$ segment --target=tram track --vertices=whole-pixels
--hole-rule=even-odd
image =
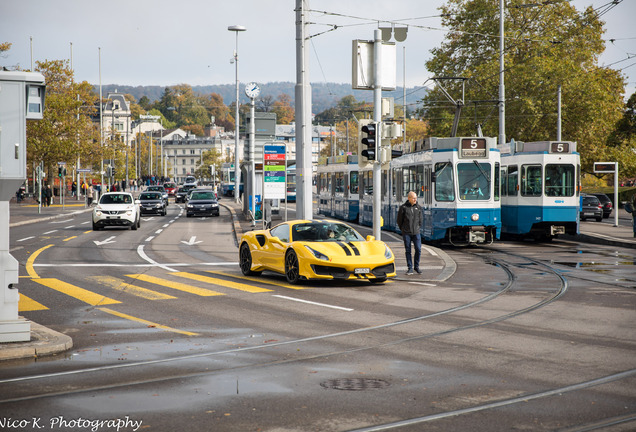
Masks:
[[[313,360],[371,350],[378,350],[398,345],[486,326],[526,314],[543,307],[559,299],[568,289],[567,279],[548,265],[535,260],[535,264],[542,266],[552,274],[558,281],[553,289],[538,302],[498,316],[454,326],[434,332],[424,333],[368,345],[351,347],[339,350],[332,350],[308,356],[295,356],[287,359],[213,368],[206,364],[203,370],[174,372],[144,379],[135,379],[135,370],[143,368],[171,366],[203,359],[261,351],[307,343],[324,341],[335,338],[379,331],[438,317],[445,316],[478,306],[494,300],[516,288],[520,277],[512,270],[520,263],[512,263],[493,257],[491,253],[487,255],[464,251],[480,258],[489,264],[500,268],[505,275],[505,281],[499,289],[473,301],[435,312],[382,324],[326,334],[231,349],[185,355],[161,359],[78,369],[54,373],[32,375],[0,380],[0,394],[8,395],[7,391],[1,391],[3,387],[19,384],[22,390],[27,390],[24,394],[1,398],[0,404],[65,395],[161,382],[214,374],[246,368],[254,368]],[[103,374],[105,382],[88,386],[74,385],[68,380],[84,377],[90,373],[93,382]],[[112,383],[112,372],[131,377],[120,382]],[[42,392],[38,383],[47,382],[47,387],[52,389],[48,392]],[[55,380],[61,380],[64,390],[55,390]]]

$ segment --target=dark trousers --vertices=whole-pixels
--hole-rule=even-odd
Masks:
[[[405,253],[408,269],[419,269],[420,258],[421,252],[421,235],[419,234],[412,235],[408,234],[403,234],[403,237],[405,249]],[[411,244],[413,244],[415,250],[414,261],[412,260]]]

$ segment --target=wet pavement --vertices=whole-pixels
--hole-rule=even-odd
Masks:
[[[382,232],[382,238],[394,252],[397,271],[398,275],[396,279],[405,281],[438,282],[443,281],[452,276],[456,269],[456,264],[442,249],[423,244],[420,265],[423,275],[405,276],[407,267],[401,237],[393,233]],[[6,343],[0,344],[0,360],[34,357],[53,354],[65,351],[72,347],[72,339],[68,336],[32,322],[31,341]],[[10,203],[10,227],[67,217],[71,215],[86,213],[86,218],[91,210],[83,200],[78,200],[74,197],[66,198],[64,204],[56,197],[50,207],[40,207],[33,199],[27,199],[18,204],[13,197]],[[632,248],[636,248],[636,242],[631,225],[631,216],[623,209],[619,209],[619,218],[622,225],[614,226],[614,215],[602,222],[585,222],[581,224],[580,234],[576,236],[561,236],[565,239]],[[237,242],[243,233],[255,229],[261,229],[262,224],[258,223],[254,226],[242,213],[240,205],[230,198],[224,198],[218,202],[231,213]],[[272,221],[275,224],[282,220],[280,215]]]

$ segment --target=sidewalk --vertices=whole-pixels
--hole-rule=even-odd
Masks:
[[[443,250],[423,244],[420,265],[423,275],[405,276],[406,263],[402,241],[398,235],[383,232],[382,238],[394,252],[397,275],[396,280],[435,283],[442,282],[452,276],[456,269],[456,264]],[[72,339],[68,336],[33,322],[32,321],[31,341],[0,344],[0,361],[12,359],[29,358],[60,353],[72,348]],[[84,202],[68,198],[63,207],[58,201],[50,207],[42,207],[39,214],[36,202],[28,199],[19,204],[13,199],[10,204],[10,228],[32,223],[86,213],[92,209],[84,207]],[[636,248],[636,240],[633,236],[631,224],[615,228],[613,215],[609,219],[605,219],[601,222],[585,222],[581,224],[580,234],[576,236],[563,236],[563,238],[598,244],[616,245],[618,246]],[[262,224],[257,223],[255,227],[242,213],[240,205],[230,198],[223,198],[218,202],[231,213],[237,244],[244,232],[254,229],[261,229]],[[622,223],[631,223],[631,215],[620,208],[619,218]],[[274,225],[282,220],[280,216],[273,221]]]

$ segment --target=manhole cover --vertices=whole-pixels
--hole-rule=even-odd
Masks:
[[[321,386],[325,388],[332,389],[356,391],[374,389],[380,389],[388,387],[390,385],[387,381],[380,379],[358,378],[345,378],[341,379],[333,379],[322,382]]]

